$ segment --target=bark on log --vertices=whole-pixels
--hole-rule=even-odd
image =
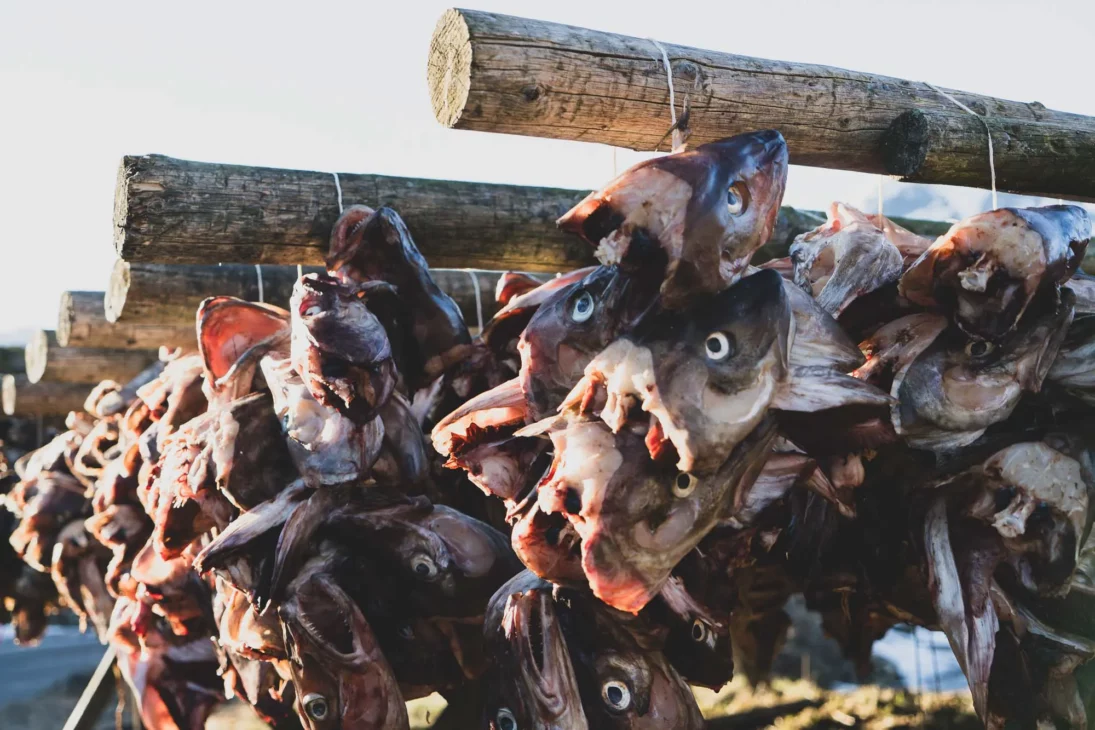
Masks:
[[[142,330],[176,330],[186,327],[189,341],[194,341],[195,310],[205,297],[227,295],[258,301],[254,266],[177,266],[133,263],[129,264],[120,260],[115,266],[105,298],[106,326]],[[477,308],[473,278],[478,281],[484,322],[498,310],[493,293],[501,272],[477,270],[432,269],[432,274],[441,289],[452,297],[460,307],[468,326],[477,325]],[[286,307],[297,275],[295,267],[263,266],[265,301]],[[305,271],[319,271],[323,269],[308,267]],[[58,339],[63,335],[59,326]]]
[[[243,263],[320,265],[324,262],[330,231],[340,212],[334,177],[329,173],[198,163],[154,155],[123,158],[117,184],[114,217],[116,250],[126,261],[182,264]],[[425,257],[436,267],[553,271],[577,267],[588,255],[586,244],[557,230],[554,221],[583,197],[585,192],[544,188],[339,173],[343,203],[393,207],[404,218]]]
[[[988,157],[988,132],[992,135],[997,188],[1003,190],[1091,201],[1095,198],[1095,177],[1091,173],[1095,163],[1095,134],[1066,128],[1055,124],[1012,120],[992,116],[984,119],[987,126],[971,118],[914,109],[901,114],[890,125],[883,137],[882,146],[886,171],[909,182],[934,182],[945,180],[947,184],[987,187],[990,176]]]
[[[151,156],[125,158],[117,192],[115,217],[121,261],[116,265],[104,303],[108,321],[178,323],[184,311],[189,322],[202,297],[220,293],[257,300],[257,283],[253,266],[208,267],[209,260],[242,264],[271,263],[323,263],[330,229],[339,214],[331,175],[325,173],[225,165]],[[407,220],[417,244],[432,267],[558,273],[595,263],[591,246],[558,230],[554,221],[585,196],[588,191],[341,174],[344,203],[390,204]],[[785,251],[794,237],[824,220],[824,214],[784,207],[769,249]],[[285,305],[295,277],[295,267],[263,266],[267,302]],[[204,283],[186,284],[196,273],[172,280],[178,270],[163,264],[206,264]],[[902,222],[913,231],[929,235],[940,227],[931,221]],[[126,298],[149,303],[148,308],[130,309],[119,319]]]
[[[433,110],[439,122],[453,128],[603,143],[640,150],[651,150],[664,141],[670,125],[668,86],[661,49],[651,40],[480,11],[447,10],[438,22],[429,51],[427,73]],[[979,159],[978,164],[929,164],[916,173],[918,182],[989,186],[984,125],[927,84],[818,65],[774,61],[662,43],[671,65],[677,104],[690,103],[691,143],[698,144],[757,129],[776,128],[787,138],[791,163],[872,173],[887,173],[881,140],[897,116],[914,108],[945,121],[948,133],[944,144],[935,147],[935,156]],[[1037,102],[1025,103],[945,90],[978,113],[989,115],[1001,132],[995,144],[999,188],[1019,192],[1036,192],[1089,200],[1095,199],[1095,176],[1077,173],[1095,167],[1095,118],[1049,110]],[[1027,158],[1034,160],[1032,169],[1024,171]]]
[[[188,325],[193,331],[197,307],[208,296],[226,295],[252,301],[260,301],[258,270],[252,265],[190,266],[138,263],[131,264],[119,259],[115,264],[104,300],[104,314],[108,322],[139,324]],[[288,266],[261,266],[263,301],[287,308],[297,276],[297,268]],[[322,268],[306,267],[304,273],[322,271]]]
[[[31,383],[25,375],[9,375],[3,375],[0,385],[0,406],[6,416],[17,417],[52,416],[65,416],[71,411],[82,411],[90,389],[89,384],[50,382]]]
[[[30,383],[38,383],[42,381],[84,384],[90,386],[105,379],[111,379],[122,383],[126,383],[157,359],[157,351],[60,347],[54,331],[37,331],[29,340],[25,351],[26,374]]]
[[[156,349],[162,346],[192,350],[197,347],[193,311],[187,323],[178,324],[111,322],[105,318],[103,292],[74,291],[62,293],[56,336],[60,347],[135,349]]]

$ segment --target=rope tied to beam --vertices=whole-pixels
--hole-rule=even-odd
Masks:
[[[680,127],[687,127],[688,109],[688,102],[686,96],[685,109],[682,119],[678,120],[675,108],[675,92],[672,68],[667,51],[661,43],[653,38],[647,38],[660,53],[662,63],[666,73],[669,96],[669,106],[671,122],[670,132],[666,136],[672,135],[672,151],[677,152],[683,147],[684,139]],[[655,148],[656,149],[666,137],[663,137]]]
[[[258,290],[258,299],[259,303],[264,303],[264,281],[261,267],[258,263],[254,265],[256,273]]]
[[[471,280],[475,297],[478,328],[480,335],[484,327],[481,288],[479,279],[474,269],[463,269],[464,272],[468,274]]]
[[[950,101],[964,111],[980,120],[984,127],[986,132],[988,143],[988,157],[990,172],[992,203],[993,210],[998,208],[998,200],[994,159],[993,141],[991,133],[991,129],[985,117],[977,113],[950,94],[942,90],[927,82],[922,82],[926,86]]]

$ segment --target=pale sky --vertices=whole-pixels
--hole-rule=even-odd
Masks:
[[[613,175],[613,150],[599,145],[446,130],[435,122],[429,104],[425,69],[429,38],[446,2],[301,2],[291,3],[23,2],[0,0],[0,272],[0,342],[20,337],[29,328],[54,328],[59,294],[66,289],[102,290],[114,260],[111,220],[115,174],[122,154],[160,153],[190,159],[269,166],[586,188],[597,187]],[[473,7],[765,58],[835,65],[1023,101],[1039,101],[1051,108],[1095,115],[1090,75],[1095,44],[1095,1],[1025,2],[931,1],[701,3],[479,0]],[[834,198],[864,205],[875,199],[876,177],[792,167],[785,201],[792,205],[821,209]],[[968,216],[984,206],[984,194],[971,192],[948,196],[952,215]],[[616,161],[621,170],[642,157],[621,150]],[[904,194],[904,185],[887,181],[885,197]]]

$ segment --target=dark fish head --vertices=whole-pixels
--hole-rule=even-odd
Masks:
[[[522,361],[520,379],[533,421],[552,412],[579,379],[588,363],[619,333],[633,327],[654,302],[656,289],[645,288],[639,278],[626,274],[618,267],[601,267],[594,270],[582,280],[554,292],[536,311],[522,335],[518,347]]]
[[[779,385],[786,379],[793,322],[790,304],[778,273],[763,271],[745,278],[717,295],[696,300],[685,316],[666,312],[647,321],[631,339],[618,340],[594,359],[586,373],[589,381],[607,383],[607,401],[602,417],[616,428],[627,419],[635,404],[640,402],[663,440],[670,442],[677,451],[679,470],[706,474],[722,466],[731,450],[757,426],[776,396]]]
[[[625,267],[664,266],[663,303],[670,308],[681,308],[695,295],[715,292],[734,282],[745,269],[753,252],[766,242],[773,229],[785,186],[788,154],[783,136],[773,129],[734,136],[680,153],[642,162],[590,196],[559,220],[561,228],[578,234],[597,247],[603,263],[621,262]]]
[[[404,221],[393,209],[384,206],[374,212],[362,206],[354,206],[344,213],[332,231],[330,252],[327,259],[327,269],[338,279],[348,284],[368,282],[386,282],[399,290],[400,311],[408,320],[401,324],[407,343],[403,366],[404,375],[416,389],[433,380],[447,367],[465,357],[472,341],[460,311],[454,300],[440,289],[430,273],[428,264],[418,249]]]
[[[1079,268],[1092,230],[1086,211],[1076,206],[1050,206],[1042,208],[1016,209],[1005,208],[979,214],[956,224],[912,264],[902,277],[899,286],[901,294],[916,304],[941,308],[971,338],[995,341],[1013,330],[1037,294],[1067,280]]]
[[[919,448],[957,448],[971,443],[988,427],[1005,419],[1011,414],[1024,392],[1038,392],[1054,361],[1067,332],[1073,313],[1070,293],[1062,292],[1060,304],[1036,312],[1032,310],[1017,330],[997,342],[974,339],[954,327],[936,336],[929,346],[920,353],[908,352],[911,362],[895,374],[890,392],[898,401],[891,411],[894,428],[912,445]]]
[[[576,597],[571,599],[571,608],[564,629],[590,726],[598,728],[639,728],[679,730],[700,730],[705,725],[691,690],[657,647],[655,635],[642,619],[621,614],[601,604]]]
[[[1038,593],[1052,594],[1067,586],[1077,564],[1080,543],[1087,525],[1089,495],[1083,469],[1078,461],[1042,442],[1028,442],[1012,445],[998,452],[970,472],[965,482],[973,487],[973,498],[966,508],[966,514],[991,524],[1001,536],[1009,562],[1025,587]]]
[[[662,589],[675,566],[723,518],[730,516],[760,473],[775,435],[770,420],[761,424],[733,450],[719,470],[702,475],[685,472],[672,465],[651,460],[644,433],[625,429],[614,435],[602,421],[573,422],[567,429],[551,434],[556,447],[556,463],[539,488],[538,503],[543,512],[564,514],[582,540],[582,567],[593,593],[607,604],[625,612],[637,613]]]
[[[369,625],[355,603],[326,575],[314,574],[294,583],[292,595],[279,608],[297,701],[297,712],[307,730],[323,730],[334,728],[366,730],[407,727],[406,709],[394,676],[378,645]]]
[[[492,730],[521,730],[526,728],[542,730],[579,730],[588,727],[577,682],[552,595],[552,586],[527,572],[518,575],[497,592],[488,606],[484,630],[495,659],[495,665],[488,677],[484,724]]]

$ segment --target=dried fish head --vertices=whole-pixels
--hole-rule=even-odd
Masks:
[[[350,287],[327,275],[307,274],[296,283],[291,301],[291,351],[293,367],[319,402],[331,407],[360,424],[371,421],[395,388],[398,377],[392,357],[392,349],[385,329],[367,306],[370,289],[389,287],[381,282]]]
[[[717,292],[736,281],[747,268],[750,257],[771,235],[782,199],[787,169],[787,146],[781,134],[773,129],[739,135],[636,165],[600,190],[593,193],[558,221],[564,230],[578,234],[597,247],[598,257],[606,264],[619,263],[625,267],[663,270],[662,303],[669,308],[680,309],[695,296]]]
[[[484,627],[486,639],[494,654],[495,664],[488,676],[484,724],[493,730],[518,730],[524,728],[543,730],[580,730],[589,727],[583,708],[582,700],[567,644],[563,636],[550,584],[526,571],[517,575],[498,590],[488,605]]]
[[[1057,205],[1040,208],[1005,208],[979,214],[958,223],[936,241],[901,277],[899,292],[915,304],[942,309],[970,338],[995,341],[1014,329],[1038,292],[1055,287],[1068,279],[1079,267],[1091,234],[1091,224],[1086,212],[1078,206]]]

